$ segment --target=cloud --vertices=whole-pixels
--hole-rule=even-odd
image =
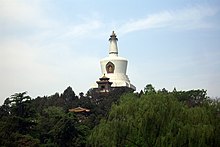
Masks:
[[[155,28],[164,28],[189,29],[210,28],[214,25],[210,22],[206,21],[207,18],[216,15],[219,10],[216,8],[211,7],[207,6],[195,6],[193,7],[187,8],[180,10],[175,10],[165,11],[158,13],[149,15],[145,18],[135,20],[131,20],[121,25],[119,29],[121,34],[125,34],[131,32]]]
[[[28,91],[30,96],[34,98],[39,95],[50,95],[56,92],[61,92],[68,86],[72,86],[76,92],[87,90],[96,78],[96,76],[99,72],[99,70],[93,70],[99,68],[98,61],[100,60],[96,57],[92,57],[87,54],[81,54],[82,52],[78,53],[68,49],[68,46],[63,48],[58,47],[54,50],[48,47],[43,50],[26,42],[18,40],[10,40],[10,42],[1,43],[0,50],[1,50],[0,59],[0,76],[1,74],[0,83],[1,83],[0,87],[1,91],[0,104],[2,103],[5,98],[16,92]]]
[[[91,36],[93,31],[96,30],[100,29],[102,26],[103,25],[101,21],[94,19],[90,20],[76,25],[68,25],[64,31],[63,29],[62,35],[61,33],[60,38],[69,38],[84,37],[89,36],[87,35]]]
[[[22,26],[29,26],[48,27],[48,19],[44,17],[42,9],[40,7],[40,1],[36,1],[34,0],[30,2],[23,0],[1,0],[0,9],[0,25],[2,25],[5,27],[16,28]]]
[[[58,8],[51,8],[49,13],[44,5],[48,5],[47,1],[45,2],[41,0],[34,0],[30,2],[25,0],[1,0],[0,9],[0,38],[6,40],[4,39],[9,39],[14,38],[19,40],[24,38],[30,42],[36,41],[40,44],[55,42],[58,40],[63,40],[61,41],[72,39],[90,37],[92,37],[93,31],[101,28],[103,25],[102,21],[99,20],[97,14],[91,13],[90,16],[77,18],[78,19],[72,18],[68,21],[62,21],[62,16],[57,11],[57,18],[53,12]]]
[[[82,54],[85,50],[85,48],[80,48],[81,45],[76,43],[80,42],[80,38],[92,37],[94,31],[101,28],[103,24],[100,20],[92,17],[85,19],[85,18],[74,21],[68,23],[56,20],[52,17],[48,17],[44,11],[44,8],[40,8],[41,2],[36,2],[34,3],[26,1],[5,1],[0,4],[0,33],[0,46],[1,55],[0,53],[0,83],[2,83],[0,86],[1,91],[0,100],[0,105],[5,98],[16,92],[28,91],[30,96],[35,97],[39,95],[49,95],[55,92],[61,92],[68,86],[72,86],[78,92],[90,87],[91,83],[96,79],[96,75],[99,71],[94,70],[94,68],[99,68],[97,57],[90,57],[88,53]],[[85,78],[78,79],[83,76]],[[88,85],[85,86],[86,82]],[[95,71],[91,73],[90,71]]]

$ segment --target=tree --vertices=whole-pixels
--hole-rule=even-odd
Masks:
[[[161,89],[163,90],[159,90],[157,91],[165,94],[168,94],[168,90],[164,88]]]
[[[9,117],[14,123],[11,124],[14,125],[16,131],[18,131],[23,134],[27,133],[31,128],[34,124],[35,125],[34,121],[35,111],[33,110],[30,101],[31,103],[31,99],[30,96],[26,96],[27,92],[24,92],[20,93],[16,93],[9,98],[5,100],[4,104],[8,109],[8,113]]]
[[[95,127],[88,140],[91,146],[162,146],[219,146],[217,137],[219,132],[214,130],[218,129],[219,125],[214,124],[218,121],[213,122],[213,116],[217,116],[210,112],[210,107],[216,111],[218,110],[215,108],[216,104],[208,105],[205,107],[189,107],[175,98],[173,94],[156,93],[152,95],[142,95],[140,99],[135,94],[130,94],[123,97],[118,105],[117,104],[113,105],[111,110],[107,119],[102,120],[100,124],[96,127]]]
[[[12,146],[16,141],[19,145],[19,141],[23,142],[22,140],[27,139],[27,134],[31,132],[33,127],[36,125],[35,118],[35,112],[32,108],[31,102],[31,98],[29,96],[25,96],[27,92],[23,92],[21,93],[16,93],[9,98],[6,99],[3,105],[4,109],[4,113],[7,115],[1,117],[0,138],[0,145],[5,146]],[[33,141],[35,140],[37,144],[37,141],[34,139],[29,137],[28,141],[32,140]],[[10,142],[7,141],[10,140],[14,140]],[[21,140],[22,137],[23,139]]]
[[[27,111],[25,109],[30,101],[32,99],[28,96],[26,96],[27,92],[24,92],[20,93],[16,93],[9,98],[6,99],[3,105],[4,107],[5,105],[8,109],[8,114],[21,117],[27,117],[25,116],[29,115]]]
[[[188,106],[192,107],[201,105],[204,102],[208,99],[207,95],[207,91],[203,89],[202,90],[198,89],[198,90],[180,91],[174,91],[173,93],[176,98],[181,101],[185,102]]]
[[[75,94],[75,93],[69,85],[69,88],[68,86],[66,90],[64,90],[62,97],[68,101],[73,100],[71,99],[76,99],[77,98]]]
[[[147,94],[155,94],[156,93],[155,88],[151,85],[153,84],[147,84],[144,89],[144,93]]]
[[[85,146],[86,135],[88,134],[88,129],[86,126],[79,124],[78,120],[73,112],[65,112],[63,108],[59,107],[51,106],[52,107],[45,108],[41,116],[39,116],[38,121],[38,125],[35,127],[37,135],[36,135],[40,140],[41,145],[48,146],[61,146],[65,147],[72,146]]]

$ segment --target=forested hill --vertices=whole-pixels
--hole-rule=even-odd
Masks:
[[[170,92],[164,88],[156,91],[150,83],[140,93],[133,93],[125,88],[118,88],[107,94],[102,94],[90,91],[85,94],[81,93],[77,97],[71,87],[68,87],[62,94],[56,93],[50,96],[38,97],[34,99],[28,96],[26,92],[17,93],[6,99],[4,103],[0,108],[0,146],[57,146],[120,146],[212,146],[220,146],[220,104],[218,100],[214,100],[207,97],[205,90],[200,90],[178,91],[175,89]],[[69,111],[75,108],[81,108],[89,111]]]
[[[111,107],[111,104],[117,102],[123,93],[127,93],[130,91],[128,89],[124,88],[115,89],[111,92],[107,94],[101,94],[93,92],[88,91],[86,95],[80,93],[78,97],[70,86],[64,92],[60,94],[56,93],[50,96],[38,97],[34,99],[28,96],[26,92],[16,93],[10,97],[6,99],[4,103],[0,108],[0,146],[37,146],[41,145],[48,146],[86,146],[87,137],[90,133],[94,126],[98,125],[100,120],[106,117]],[[78,107],[85,108],[90,110],[90,112],[83,112],[79,113],[69,112],[69,109],[77,108]]]

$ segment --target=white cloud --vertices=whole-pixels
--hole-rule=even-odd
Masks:
[[[0,3],[0,25],[2,25],[5,27],[13,27],[15,28],[21,26],[29,26],[48,27],[49,25],[48,19],[44,17],[42,10],[40,7],[40,1],[33,0],[33,1],[17,0],[1,0]]]
[[[187,8],[180,10],[171,10],[149,15],[148,17],[142,19],[132,20],[131,20],[120,26],[119,30],[121,34],[129,33],[130,32],[142,30],[154,28],[163,28],[168,27],[172,28],[185,29],[190,29],[207,28],[214,27],[212,23],[205,20],[209,17],[216,15],[219,10],[217,8],[213,8],[208,6],[196,6],[194,7]]]
[[[2,103],[5,98],[16,92],[28,91],[29,95],[34,98],[39,95],[50,95],[56,92],[62,92],[67,86],[71,86],[78,92],[88,90],[93,81],[96,80],[96,76],[99,72],[98,67],[99,69],[97,57],[91,57],[88,55],[81,55],[82,52],[78,53],[74,52],[74,53],[66,48],[55,49],[54,54],[51,54],[51,48],[45,49],[45,51],[39,49],[32,45],[23,41],[16,40],[12,40],[9,42],[1,43],[0,50],[1,50],[0,59],[0,83],[1,83],[0,87],[1,91],[0,104]],[[63,51],[65,55],[57,56],[59,53],[63,55]]]
[[[62,33],[60,37],[61,38],[69,38],[84,37],[89,36],[87,35],[91,36],[93,31],[101,28],[103,24],[102,23],[101,21],[95,19],[91,19],[93,20],[90,20],[86,22],[84,22],[80,24],[75,25],[71,25],[67,26],[65,30]]]

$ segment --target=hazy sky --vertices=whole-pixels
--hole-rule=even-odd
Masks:
[[[93,1],[89,0],[0,0],[0,105],[8,97],[17,92],[28,91],[28,94],[33,98],[38,96],[51,95],[57,92],[61,93],[70,85],[77,95],[81,91],[85,93],[90,87],[101,75],[101,71],[99,61],[108,55],[109,36],[114,29],[118,37],[119,55],[128,59],[128,69],[127,73],[132,83],[137,87],[137,91],[143,89],[146,84],[150,83],[154,85],[156,89],[160,89],[165,88],[172,91],[175,86],[179,90],[202,89],[208,90],[208,95],[212,97],[220,96],[220,0],[137,0],[133,1],[117,0],[112,0],[108,1],[102,0]]]

